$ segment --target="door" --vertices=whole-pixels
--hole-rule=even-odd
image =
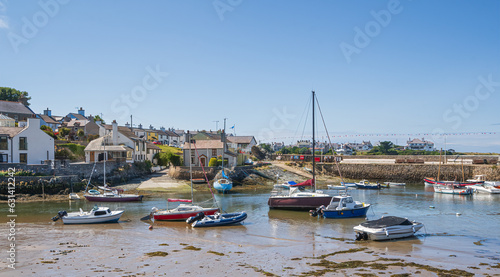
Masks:
[[[207,166],[206,162],[206,158],[204,157],[200,157],[200,162],[203,166]]]
[[[94,162],[95,160],[95,152],[90,152],[90,162]]]

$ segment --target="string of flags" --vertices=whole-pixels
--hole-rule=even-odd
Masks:
[[[435,137],[458,136],[482,135],[496,135],[498,132],[462,132],[458,133],[401,133],[397,134],[393,133],[382,133],[360,134],[344,134],[330,135],[331,138],[345,138],[350,137],[348,138],[357,137],[400,137],[404,136],[413,137],[430,136]],[[299,139],[303,137],[296,137],[290,136],[292,137],[277,137],[270,139],[277,141],[277,140],[292,139]]]

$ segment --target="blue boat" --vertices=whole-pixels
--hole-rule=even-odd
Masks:
[[[217,180],[213,183],[213,187],[219,192],[221,193],[225,193],[231,190],[233,186],[233,184],[224,173],[224,170],[222,170],[222,174],[223,178]]]
[[[363,180],[358,183],[355,183],[356,187],[356,188],[361,189],[379,189],[381,188],[380,184],[370,184],[367,180]]]
[[[315,210],[311,210],[310,213],[313,216],[321,215],[326,218],[343,218],[362,217],[366,216],[366,214],[371,205],[372,204],[368,204],[353,200],[352,196],[344,194],[333,197],[330,203],[327,207],[322,206]]]
[[[196,216],[188,218],[186,221],[189,225],[190,223],[192,227],[213,227],[220,226],[231,225],[239,223],[243,221],[247,218],[247,213],[243,211],[243,212],[228,213],[222,214],[217,213],[213,215],[205,215],[202,213],[200,213]]]

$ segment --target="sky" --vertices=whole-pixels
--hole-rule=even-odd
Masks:
[[[29,1],[0,0],[0,85],[28,92],[32,99],[30,109],[39,114],[48,107],[54,115],[65,115],[82,107],[88,115],[101,115],[107,123],[116,120],[121,126],[132,121],[134,125],[196,130],[220,130],[226,117],[227,132],[239,135],[253,135],[261,142],[277,141],[289,144],[311,136],[310,109],[311,90],[315,90],[331,142],[391,141],[404,146],[409,138],[423,138],[434,142],[437,148],[452,148],[458,151],[500,152],[500,1],[429,1],[394,0],[382,1],[215,0],[211,1],[101,1],[51,0]],[[327,140],[321,116],[317,116],[317,138]]]

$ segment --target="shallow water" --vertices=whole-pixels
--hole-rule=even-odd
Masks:
[[[381,251],[417,257],[432,261],[437,265],[444,263],[450,264],[459,263],[477,265],[482,258],[498,263],[500,255],[500,232],[498,232],[500,211],[500,195],[477,194],[470,196],[435,194],[432,189],[421,184],[407,184],[407,187],[395,187],[379,190],[349,190],[355,200],[373,204],[366,217],[373,219],[386,215],[400,216],[424,223],[425,227],[418,232],[416,238],[383,242],[362,242],[363,246],[375,251]],[[336,219],[313,218],[305,211],[270,210],[267,205],[269,191],[256,191],[244,193],[217,194],[216,199],[226,212],[247,211],[248,217],[244,225],[202,229],[192,229],[183,222],[155,222],[155,231],[149,235],[158,238],[166,235],[191,238],[201,241],[223,240],[225,244],[246,245],[272,249],[275,253],[287,256],[299,256],[303,253],[310,253],[314,256],[333,251],[328,243],[333,238],[343,238],[354,241],[353,227],[364,221],[364,218]],[[58,210],[76,211],[80,208],[90,210],[95,204],[84,200],[74,201],[18,203],[16,209],[18,223],[27,223],[41,230],[41,240],[48,239],[51,231],[58,230],[84,236],[94,236],[103,232],[117,236],[129,237],[133,234],[146,234],[149,223],[139,219],[148,214],[152,207],[166,208],[166,197],[190,198],[190,194],[148,198],[141,202],[121,203],[98,203],[116,210],[121,209],[126,210],[119,224],[83,225],[74,226],[64,225],[60,221],[52,224],[51,217],[56,215]],[[196,193],[194,202],[200,202],[211,198],[210,194]],[[3,205],[0,212],[6,215],[7,209]],[[147,251],[147,246],[141,243],[140,247]],[[324,191],[335,195],[338,191]]]

